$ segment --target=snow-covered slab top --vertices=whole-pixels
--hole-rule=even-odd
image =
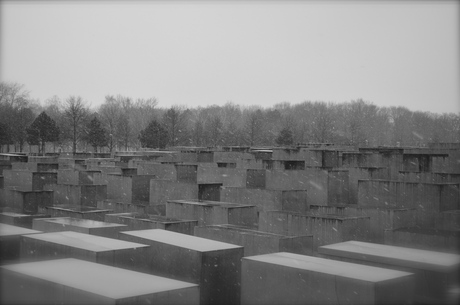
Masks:
[[[440,252],[423,250],[410,248],[363,242],[355,241],[348,241],[319,247],[318,252],[322,254],[337,256],[341,257],[366,261],[413,268],[443,272],[450,271],[460,266],[460,255]]]
[[[69,231],[65,231],[61,232],[56,232],[37,234],[29,235],[30,238],[43,241],[62,245],[81,249],[96,252],[112,251],[114,250],[131,249],[149,247],[148,245],[136,243],[115,239],[92,235]]]
[[[33,230],[21,227],[6,224],[0,223],[0,237],[20,236],[21,235],[35,234],[42,233],[41,231]]]
[[[231,244],[198,237],[185,234],[178,233],[166,230],[158,229],[150,229],[148,230],[141,230],[121,232],[124,234],[133,236],[152,241],[171,245],[196,251],[201,252],[217,251],[222,250],[244,248],[241,246]]]
[[[46,218],[38,219],[35,221],[40,221],[53,223],[60,224],[64,226],[69,225],[67,226],[72,226],[88,228],[96,228],[119,227],[128,227],[125,225],[105,222],[85,219],[81,219],[69,217],[58,217],[54,218]]]
[[[148,274],[76,259],[70,258],[65,259],[49,260],[44,261],[9,265],[5,265],[1,267],[5,269],[32,277],[41,279],[69,287],[99,295],[113,299],[119,299],[151,294],[161,292],[194,287],[199,285]]]
[[[216,201],[196,200],[168,200],[168,202],[184,204],[192,205],[207,206],[216,206],[224,208],[231,208],[250,207],[255,207],[255,205],[245,204],[235,203]]]
[[[243,260],[249,260],[278,265],[308,271],[332,275],[347,278],[371,282],[380,282],[412,275],[411,273],[358,264],[339,261],[329,259],[284,252],[274,253],[254,256],[244,257]]]

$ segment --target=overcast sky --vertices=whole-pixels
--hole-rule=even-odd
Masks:
[[[102,104],[106,95],[120,94],[136,98],[157,97],[160,107],[179,105],[191,106],[222,105],[229,101],[242,105],[270,106],[282,102],[298,103],[308,100],[340,103],[361,98],[380,106],[404,106],[414,111],[447,112],[460,113],[459,1],[413,1],[403,2],[325,1],[252,1],[248,3],[237,1],[189,1],[175,1],[171,3],[160,1],[101,1],[94,3],[87,1],[44,1],[30,2],[1,1],[0,80],[24,84],[32,97],[44,101],[54,95],[64,99],[77,94],[95,106]]]

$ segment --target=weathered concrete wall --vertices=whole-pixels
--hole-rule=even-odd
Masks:
[[[197,220],[199,226],[219,224],[230,224],[249,227],[256,228],[258,220],[256,206],[233,203],[209,201],[175,200],[168,200],[166,207],[166,216],[173,218]]]
[[[44,208],[53,204],[53,192],[44,190],[40,191],[27,191],[4,188],[3,191],[3,201],[0,206],[9,207],[18,213],[31,214],[38,214],[40,210]]]
[[[273,210],[281,210],[301,212],[306,212],[308,209],[308,192],[303,190],[289,190],[285,191],[279,190],[257,189],[253,189],[234,187],[222,187],[220,192],[221,196],[221,201],[226,202],[255,205],[258,212]]]
[[[212,167],[198,166],[197,171],[197,183],[201,184],[216,183],[222,183],[223,186],[242,187],[246,187],[246,170],[237,168],[230,168]]]
[[[360,180],[358,194],[358,206],[379,207],[416,208],[418,215],[417,224],[424,226],[433,226],[435,214],[443,211],[459,209],[460,197],[459,184],[435,184],[377,180]]]
[[[328,204],[348,204],[350,199],[350,189],[349,172],[346,170],[331,170],[328,174],[328,197],[327,195],[328,200]]]
[[[150,179],[150,197],[149,201],[150,205],[156,205],[160,204],[165,205],[168,200],[194,199],[198,199],[198,185],[195,183],[191,183],[175,181],[155,179]]]
[[[176,171],[177,175],[176,180],[182,182],[197,183],[197,165],[190,164],[175,164]]]
[[[318,168],[307,168],[304,170],[274,171],[266,171],[266,188],[274,190],[306,190],[308,195],[308,204],[327,205],[328,201],[328,171]]]
[[[150,194],[150,180],[155,178],[155,176],[151,175],[126,176],[116,175],[112,175],[108,174],[107,177],[107,199],[113,199],[118,201],[127,203],[136,202],[149,202]]]
[[[460,210],[449,210],[451,211],[447,211],[441,212],[436,215],[435,222],[435,228],[443,230],[460,231]]]
[[[437,251],[457,254],[460,253],[460,233],[457,231],[453,231],[430,229],[406,228],[399,228],[401,229],[389,230],[384,230],[384,244],[396,246],[427,250],[432,251]]]
[[[312,248],[313,238],[312,236],[289,236],[247,229],[238,226],[228,225],[212,225],[210,226],[205,226],[195,227],[195,236],[243,246],[244,248],[244,256],[248,256],[278,252],[288,252],[302,254],[313,254]]]
[[[143,162],[138,164],[138,174],[141,175],[153,175],[157,177],[157,179],[172,180],[176,180],[177,176],[177,173],[176,168],[174,164],[166,164],[147,162]]]
[[[93,207],[97,207],[97,202],[107,199],[107,185],[70,185],[56,184],[54,185],[46,185],[44,190],[54,191],[54,196],[53,205],[75,205]]]
[[[139,230],[158,229],[162,229],[179,233],[191,235],[194,235],[194,229],[197,225],[199,221],[193,220],[184,220],[162,216],[138,213],[121,213],[117,214],[105,214],[105,222],[117,223],[122,224],[127,226],[128,230]]]
[[[269,211],[259,213],[259,230],[279,234],[292,236],[307,235],[313,235],[313,250],[315,251],[319,246],[349,240],[369,240],[370,224],[370,217],[341,216],[325,215],[303,214],[279,211]]]

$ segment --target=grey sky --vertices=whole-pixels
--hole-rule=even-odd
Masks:
[[[460,113],[459,1],[415,1],[397,3],[390,1],[376,2],[352,1],[338,2],[292,1],[287,3],[280,1],[224,2],[177,1],[170,3],[159,1],[101,1],[94,3],[79,1],[61,3],[56,1],[18,2],[1,1],[1,51],[0,62],[1,80],[23,83],[32,96],[43,101],[55,95],[63,99],[73,95],[80,95],[94,106],[101,104],[107,94],[120,94],[136,98],[156,97],[161,107],[176,105],[203,106],[214,104],[222,105],[229,101],[242,105],[270,106],[285,101],[295,104],[307,100],[342,102],[361,98],[380,106],[405,106],[412,110]]]

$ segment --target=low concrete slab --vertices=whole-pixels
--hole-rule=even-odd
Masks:
[[[104,222],[92,220],[67,217],[60,217],[58,218],[51,218],[35,219],[33,222],[33,229],[38,230],[44,232],[52,232],[71,231],[94,235],[117,239],[120,231],[125,231],[128,227],[125,225],[121,224]]]
[[[458,285],[459,281],[460,255],[393,246],[378,244],[355,241],[348,241],[340,243],[323,246],[318,249],[319,254],[324,257],[364,264],[412,272],[415,274],[416,284],[416,294],[419,302],[426,302],[436,304],[448,302],[449,295],[448,291],[451,285]]]
[[[28,235],[21,237],[21,259],[32,261],[48,259],[69,258],[75,258],[103,264],[142,272],[146,270],[148,259],[147,257],[149,246],[144,244],[130,242],[75,232],[67,231],[56,232]]]
[[[389,304],[411,304],[413,300],[413,293],[414,279],[411,273],[373,267],[290,253],[282,252],[270,254],[246,257],[242,261],[241,304]]]
[[[1,278],[1,304],[8,304],[97,304],[199,304],[199,296],[198,285],[156,276],[98,264],[76,259],[69,258],[4,266],[0,268]]]

